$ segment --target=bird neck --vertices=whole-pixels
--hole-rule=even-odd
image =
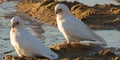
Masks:
[[[58,14],[57,17],[57,19],[61,19],[62,20],[69,17],[73,17],[73,15],[69,14]]]
[[[63,18],[68,17],[73,15],[66,13],[68,14],[58,14],[57,17],[59,18]]]

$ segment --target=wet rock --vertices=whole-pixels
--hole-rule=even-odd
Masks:
[[[39,58],[33,57],[34,58],[30,57],[20,57],[14,56],[6,55],[4,60],[41,60]],[[48,60],[47,58],[46,60]]]
[[[43,6],[51,3],[55,1],[53,0],[43,0],[45,1],[41,2],[41,6]]]
[[[90,44],[92,45],[86,44],[87,45],[82,44],[78,44],[74,43],[66,44],[65,42],[54,46],[49,47],[59,55],[59,59],[62,59],[66,57],[69,59],[76,59],[78,57],[86,56],[98,50],[95,50],[99,47],[94,45]],[[101,48],[100,46],[99,48]]]
[[[96,56],[94,55],[99,56],[116,56],[116,54],[114,53],[115,52],[110,49],[101,49],[101,50],[97,52],[94,54],[92,55]]]
[[[64,60],[117,60],[118,59],[119,60],[120,56],[113,53],[115,52],[113,51],[109,48],[105,49],[107,48],[103,48],[99,46],[97,46],[93,44],[78,44],[74,43],[66,44],[66,42],[63,42],[63,43],[52,46],[50,46],[50,49],[57,53],[59,56],[58,60],[61,60],[59,59]],[[22,57],[22,58],[15,56],[7,55],[6,57],[5,55],[5,60],[10,59],[8,60],[15,59],[21,60],[19,59],[29,60],[33,59],[34,60],[44,59],[49,60],[47,58],[39,57],[38,58],[34,57],[33,58],[31,57]]]
[[[99,54],[105,56],[105,55],[108,56],[114,56],[115,55],[113,51],[109,49],[107,49],[100,51]]]

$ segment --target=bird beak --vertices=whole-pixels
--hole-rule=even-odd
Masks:
[[[56,14],[58,14],[58,11],[56,10],[53,12]]]
[[[61,10],[63,9],[57,9],[57,11],[56,9],[54,13],[57,14],[63,11]]]
[[[11,27],[13,28],[20,23],[18,22],[13,22],[12,26]]]
[[[14,28],[16,24],[14,22],[11,27]]]

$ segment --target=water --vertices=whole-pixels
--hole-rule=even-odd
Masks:
[[[16,53],[14,51],[14,49],[11,45],[9,37],[10,25],[10,19],[5,19],[2,17],[0,17],[0,54],[1,56],[1,54],[4,55],[4,53],[8,52],[12,52],[8,54]],[[56,27],[49,26],[45,25],[42,26],[42,27],[45,31],[44,35],[43,33],[42,35],[47,38],[43,39],[39,38],[46,46],[49,46],[60,43],[64,41],[66,41],[63,36]],[[120,31],[114,30],[98,30],[94,32],[98,33],[97,34],[106,40],[108,45],[107,47],[115,47],[120,48],[120,36],[119,38],[120,34]],[[5,2],[5,3],[0,4],[0,14],[1,12],[0,16],[1,16],[3,12],[4,13],[15,12],[16,11],[15,6],[17,3],[18,2],[8,2],[10,3]],[[78,0],[80,1],[91,6],[97,2],[100,1],[102,2],[98,2],[103,4],[110,3],[110,2],[106,2],[108,1],[112,1],[111,2],[112,3],[117,4],[111,0],[105,0],[103,3],[103,0],[97,0],[99,1],[93,0],[95,1],[91,0],[86,0],[82,1],[84,0]],[[31,33],[31,30],[29,26],[30,25],[26,25],[28,31],[29,30]],[[92,3],[93,2],[95,3]]]
[[[90,6],[94,6],[96,4],[102,4],[100,5],[109,4],[113,4],[118,5],[120,4],[114,1],[116,0],[75,0],[85,4],[86,5]],[[69,1],[75,1],[73,0],[66,0]]]
[[[113,0],[77,0],[80,2],[90,6],[94,6],[95,4],[99,4],[103,5],[106,4],[110,4],[108,3],[118,5],[118,3]]]
[[[14,48],[11,46],[9,37],[10,25],[10,19],[4,19],[3,17],[0,17],[0,60],[2,60],[2,58],[4,55],[4,53],[12,51],[14,51]],[[0,16],[2,16],[3,13],[7,13],[14,12],[16,11],[15,6],[17,3],[18,2],[8,2],[10,3],[5,2],[5,3],[0,4]]]
[[[104,38],[104,41],[105,39],[108,45],[107,47],[119,47],[120,49],[120,36],[119,38],[120,34],[120,31],[114,30],[100,30],[95,32],[97,33],[97,34],[103,38]]]

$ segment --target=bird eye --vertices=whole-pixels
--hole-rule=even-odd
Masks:
[[[62,9],[58,9],[58,12],[62,12]]]
[[[16,22],[17,26],[19,23],[20,22]]]

